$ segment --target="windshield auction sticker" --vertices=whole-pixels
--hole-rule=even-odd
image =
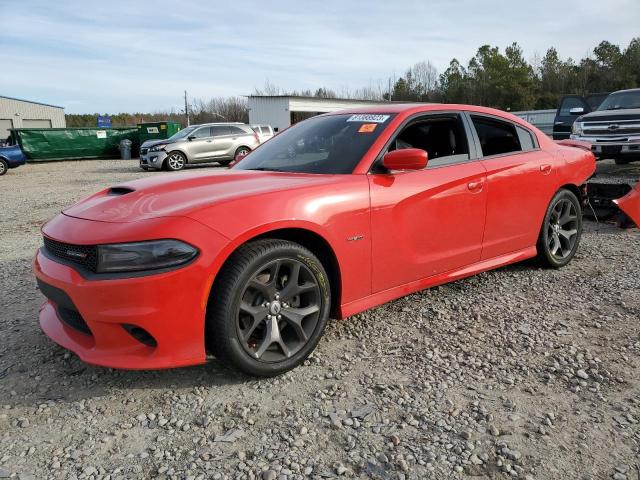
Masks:
[[[350,116],[347,120],[347,122],[357,122],[378,123],[383,123],[387,121],[390,117],[390,115],[366,114],[355,114]]]
[[[364,123],[366,124],[362,124],[358,130],[359,133],[370,133],[374,131],[376,129],[377,125],[376,123]]]

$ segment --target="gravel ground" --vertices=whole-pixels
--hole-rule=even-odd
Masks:
[[[0,274],[0,478],[64,478],[68,479],[167,478],[185,479],[216,478],[282,479],[350,477],[388,479],[418,478],[633,479],[639,478],[640,426],[640,232],[587,223],[579,253],[570,266],[558,271],[543,270],[532,264],[515,265],[406,297],[343,321],[331,323],[315,354],[301,368],[275,379],[255,380],[230,371],[214,360],[203,366],[168,371],[128,372],[88,366],[44,337],[37,324],[37,314],[42,298],[36,289],[29,262],[40,243],[39,226],[63,207],[108,184],[149,175],[172,175],[138,171],[135,161],[86,161],[26,165],[0,178],[2,188]]]

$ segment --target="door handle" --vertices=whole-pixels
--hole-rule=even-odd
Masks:
[[[467,184],[469,190],[473,192],[477,192],[481,191],[483,186],[483,182],[481,181],[472,181]]]
[[[540,166],[540,170],[544,175],[548,175],[551,171],[552,170],[552,166],[549,164],[545,164]]]

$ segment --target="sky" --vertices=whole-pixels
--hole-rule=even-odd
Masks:
[[[413,63],[430,60],[441,74],[454,56],[465,65],[480,45],[487,44],[503,48],[515,41],[520,44],[528,61],[555,45],[562,57],[583,58],[603,39],[625,47],[634,36],[640,36],[640,0],[504,0],[390,0],[256,1],[252,0],[200,1],[100,1],[2,0],[0,95],[64,106],[67,113],[157,112],[183,108],[183,91],[187,90],[190,97],[206,99],[219,96],[248,95],[268,82],[285,89],[300,90],[323,86],[337,90],[375,85],[392,75],[401,75]]]

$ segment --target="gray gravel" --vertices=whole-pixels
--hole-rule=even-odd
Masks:
[[[640,447],[640,231],[588,224],[578,256],[568,267],[555,272],[527,264],[515,265],[403,298],[343,321],[331,323],[315,354],[301,367],[279,378],[258,381],[232,372],[214,360],[207,365],[170,371],[144,372],[117,371],[88,366],[44,337],[37,325],[37,310],[42,300],[31,273],[30,258],[40,243],[39,225],[66,205],[106,185],[143,176],[172,174],[139,172],[134,161],[88,161],[28,165],[1,177],[0,326],[0,478],[126,479],[130,478],[223,479],[375,478],[382,479],[454,478],[595,479],[637,479]]]

